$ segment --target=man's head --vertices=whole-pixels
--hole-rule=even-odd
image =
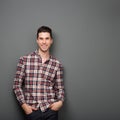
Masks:
[[[53,42],[53,41],[52,37],[53,39],[52,35],[52,31],[49,27],[45,26],[41,26],[37,31],[37,43],[39,47],[40,51],[45,52],[49,52],[49,50]]]
[[[52,30],[50,27],[46,26],[40,26],[42,27],[38,28],[37,33],[37,39],[39,35],[39,33],[44,32],[48,32],[49,33],[51,38],[53,39]]]

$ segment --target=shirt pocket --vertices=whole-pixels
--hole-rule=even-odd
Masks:
[[[55,71],[49,72],[51,71],[46,71],[44,74],[44,79],[45,79],[51,82],[54,82],[55,75]]]

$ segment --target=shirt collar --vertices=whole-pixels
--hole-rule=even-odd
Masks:
[[[35,51],[35,54],[41,58],[41,55],[40,57],[39,53],[37,48]],[[51,58],[52,60],[52,55],[50,53],[50,56],[48,60],[47,60],[48,62]]]

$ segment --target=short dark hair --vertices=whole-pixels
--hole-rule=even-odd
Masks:
[[[49,33],[51,38],[53,38],[52,33],[52,29],[50,27],[46,26],[40,26],[42,27],[38,28],[37,33],[37,39],[39,35],[39,33],[44,32],[48,32]]]

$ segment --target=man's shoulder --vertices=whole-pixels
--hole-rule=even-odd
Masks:
[[[51,56],[51,61],[56,64],[60,66],[62,66],[62,64],[60,60],[57,60],[59,59],[54,56]]]
[[[33,58],[35,55],[35,51],[33,52],[31,52],[27,54],[20,57],[20,59],[26,60],[25,59]]]

